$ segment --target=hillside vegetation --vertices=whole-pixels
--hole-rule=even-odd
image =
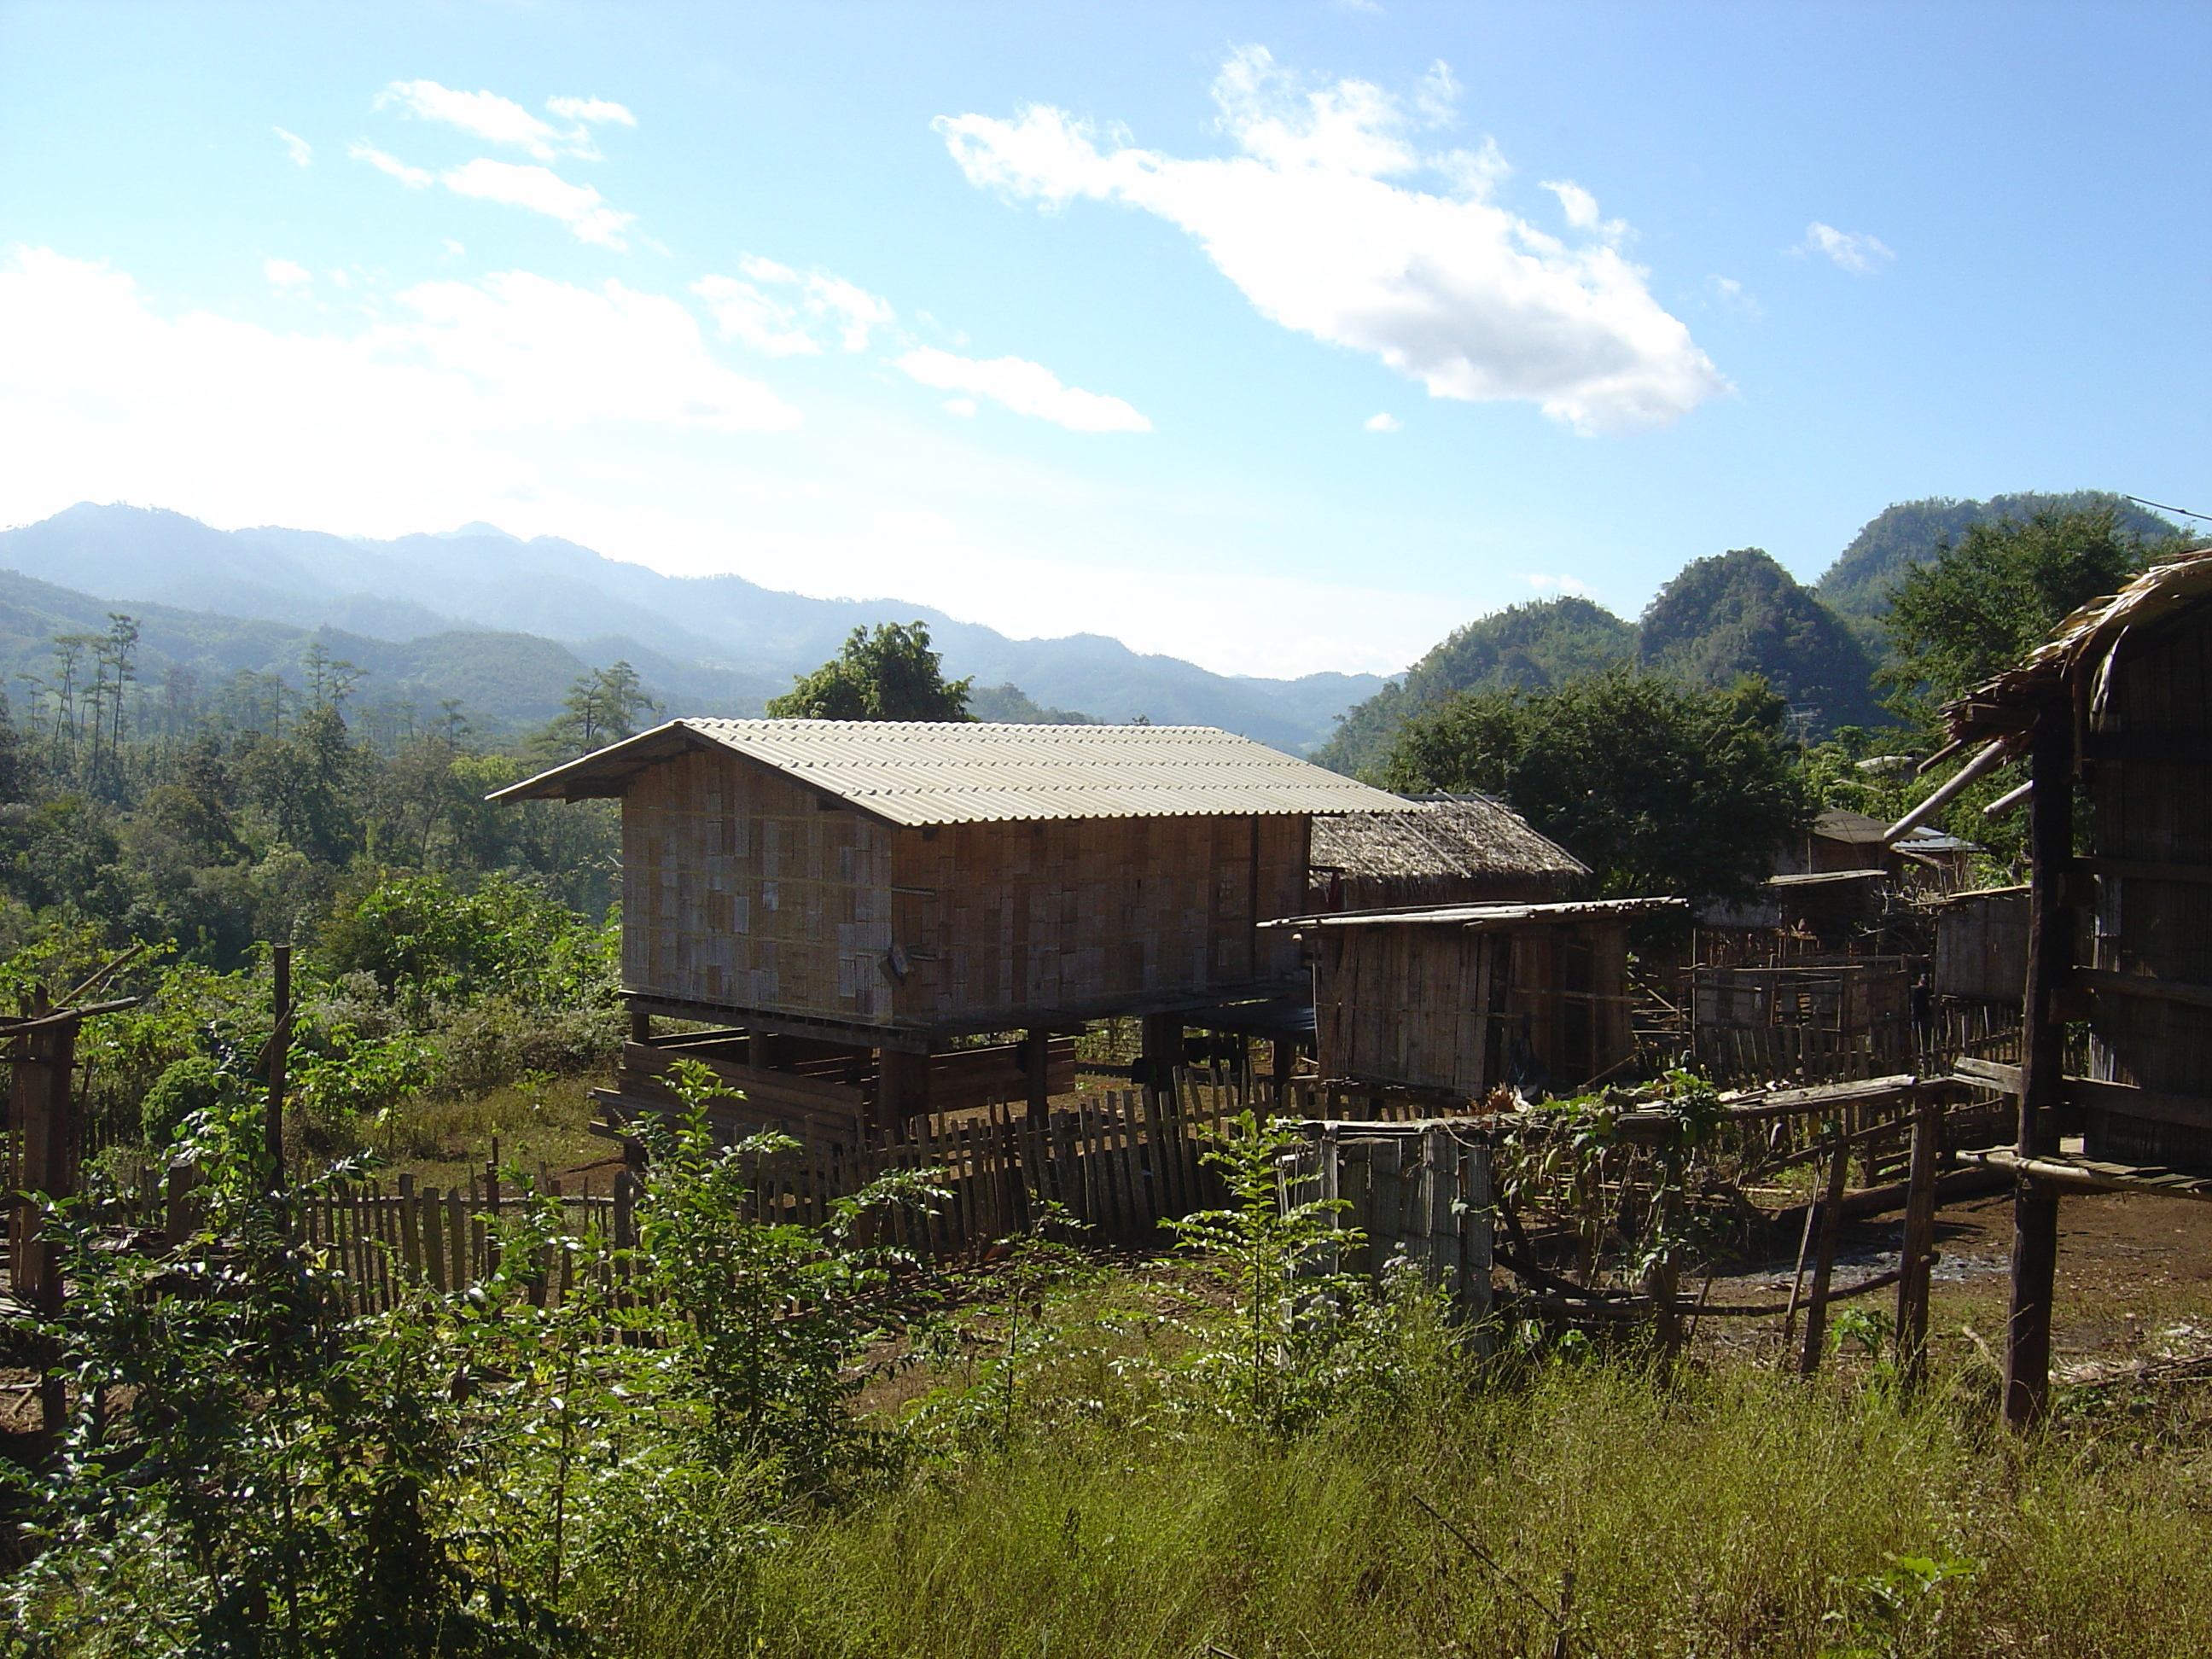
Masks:
[[[2152,557],[2155,545],[2183,534],[2170,520],[2108,491],[2023,493],[1978,501],[1937,498],[1894,504],[1867,523],[1815,586],[1806,587],[1762,549],[1746,548],[1692,562],[1662,589],[1635,624],[1577,597],[1522,604],[1462,626],[1375,696],[1348,709],[1313,758],[1333,769],[1373,779],[1406,725],[1460,692],[1548,687],[1627,659],[1692,685],[1725,690],[1744,675],[1761,677],[1799,713],[1808,735],[1822,738],[1844,727],[1877,727],[1892,722],[1881,671],[1893,659],[1891,638],[1881,624],[1897,583],[1964,540],[1972,527],[2027,523],[2037,516],[2111,514],[2115,532]]]
[[[1958,544],[1972,525],[2029,520],[2037,514],[2111,511],[2120,531],[2153,541],[2180,534],[2173,522],[2122,495],[2105,491],[2085,490],[2052,494],[2029,492],[1996,495],[1983,501],[1937,496],[1894,504],[1868,522],[1814,585],[1814,592],[1826,605],[1851,622],[1880,648],[1880,635],[1869,624],[1887,611],[1891,588],[1910,570],[1934,561],[1943,548]]]

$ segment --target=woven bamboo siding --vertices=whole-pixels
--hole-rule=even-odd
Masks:
[[[1559,1091],[1571,1090],[1614,1067],[1631,1053],[1626,991],[1626,929],[1617,920],[1486,930],[1413,924],[1317,928],[1314,939],[1317,1053],[1322,1075],[1480,1097],[1502,1082],[1523,1082]]]
[[[2090,1077],[2139,1088],[2124,1111],[2090,1107],[2090,1155],[2158,1164],[2212,1164],[2212,1009],[2180,997],[2212,998],[2212,706],[2207,703],[2206,675],[2212,671],[2212,623],[2202,608],[2138,647],[2122,643],[2104,718],[2088,738],[2096,859],[2139,866],[2124,872],[2100,868],[2092,966],[2175,987],[2181,996],[2132,995],[2094,990]]]
[[[891,1018],[890,848],[895,831],[844,809],[823,810],[817,793],[728,755],[696,751],[641,771],[630,784],[623,814],[623,981],[628,989],[691,1002],[882,1024]]]
[[[2026,887],[1959,896],[1937,914],[1932,989],[1939,996],[2011,1003],[2016,1012],[2023,991],[2027,972],[2028,904]]]
[[[893,854],[892,918],[908,969],[893,998],[901,1023],[1022,1023],[1024,1014],[1106,1010],[1118,1004],[1200,994],[1296,974],[1297,945],[1275,933],[1255,933],[1254,922],[1295,914],[1304,896],[1306,819],[1297,816],[1102,819],[957,825],[898,831]]]

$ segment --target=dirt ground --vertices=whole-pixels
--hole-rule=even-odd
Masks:
[[[2061,1203],[2053,1369],[2061,1382],[2092,1380],[2116,1364],[2141,1359],[2191,1358],[2212,1352],[2212,1206],[2142,1194],[2069,1194]],[[2009,1192],[1949,1204],[1938,1212],[1929,1330],[1936,1340],[1972,1342],[1970,1332],[1999,1351],[2008,1300],[2012,1223]],[[1897,1267],[1903,1218],[1893,1216],[1843,1225],[1834,1279],[1839,1289]],[[1796,1264],[1794,1246],[1786,1255],[1715,1279],[1710,1297],[1714,1304],[1760,1304],[1788,1300]],[[1773,1346],[1783,1322],[1775,1319],[1705,1321],[1698,1339],[1721,1348]],[[1846,1304],[1890,1312],[1896,1304],[1893,1287]]]

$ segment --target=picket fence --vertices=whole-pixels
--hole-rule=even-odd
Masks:
[[[1405,1121],[1435,1115],[1433,1106],[1296,1081],[1282,1091],[1235,1073],[1184,1071],[1162,1091],[1127,1089],[1078,1097],[1036,1117],[1005,1106],[951,1117],[917,1117],[897,1144],[858,1151],[823,1146],[757,1158],[750,1171],[756,1218],[816,1226],[830,1219],[835,1203],[894,1170],[930,1171],[942,1195],[923,1210],[894,1207],[881,1213],[878,1236],[927,1261],[973,1255],[1046,1219],[1048,1204],[1079,1228],[1085,1243],[1138,1249],[1161,1242],[1162,1223],[1224,1201],[1220,1174],[1204,1159],[1208,1143],[1250,1104],[1267,1115]],[[493,1167],[442,1188],[408,1176],[331,1185],[299,1197],[295,1213],[304,1241],[326,1253],[358,1311],[387,1309],[416,1283],[442,1292],[464,1289],[496,1268],[505,1218],[519,1220],[526,1206],[551,1200],[573,1237],[597,1231],[617,1249],[634,1246],[641,1176],[612,1162],[610,1165],[517,1181]],[[570,1290],[567,1253],[550,1251],[524,1276],[533,1301],[558,1303]],[[161,1224],[177,1235],[191,1226],[188,1183],[173,1182]]]

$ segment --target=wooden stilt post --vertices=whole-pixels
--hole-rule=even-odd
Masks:
[[[2075,921],[2065,891],[2072,854],[2073,727],[2071,702],[2061,697],[2039,709],[2031,743],[2030,874],[2028,957],[2025,988],[2017,1150],[2023,1158],[2056,1154],[2063,1098],[2064,1026],[2056,1002],[2071,981]],[[2056,1188],[2025,1176],[2015,1178],[2010,1305],[2005,1349],[2004,1415],[2008,1426],[2021,1431],[2039,1423],[2047,1408],[2059,1199]]]
[[[1149,1091],[1172,1098],[1175,1069],[1181,1064],[1183,1027],[1178,1016],[1157,1014],[1144,1016],[1141,1022],[1141,1052],[1144,1087]]]
[[[1936,1171],[1942,1131],[1942,1108],[1936,1102],[1916,1088],[1896,1323],[1896,1352],[1901,1389],[1909,1395],[1924,1383],[1927,1367],[1926,1342],[1934,1251]]]
[[[631,1000],[627,1006],[629,1042],[648,1046],[652,1041],[652,1016],[638,1000]]]

